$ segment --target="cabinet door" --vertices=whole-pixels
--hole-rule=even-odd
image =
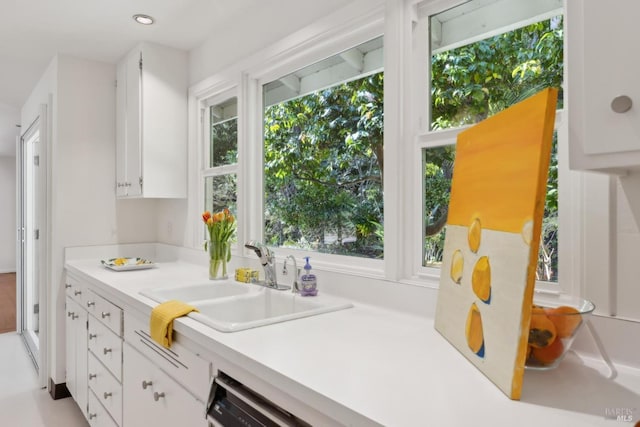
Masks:
[[[77,303],[67,296],[66,301],[67,308],[66,313],[66,376],[67,388],[80,408],[82,413],[86,415],[87,407],[88,388],[87,369],[88,358],[87,349],[87,312]]]
[[[126,67],[126,128],[125,132],[126,148],[126,158],[127,196],[140,196],[142,192],[140,181],[142,175],[141,168],[141,144],[142,132],[141,125],[142,121],[141,100],[141,69],[140,67],[141,53],[139,49],[134,49],[127,57],[125,65]]]
[[[117,65],[116,90],[116,182],[116,196],[126,196],[127,192],[126,147],[127,147],[126,140],[126,117],[127,69],[126,62],[122,62]]]
[[[637,28],[636,18],[640,13],[640,3],[636,0],[619,0],[614,3],[594,0],[566,1],[568,51],[569,121],[572,150],[571,167],[578,169],[598,169],[616,171],[616,169],[640,166],[640,86],[637,81],[637,71],[640,66],[640,57],[634,54],[640,32]],[[628,97],[633,103],[627,111],[622,104],[614,105],[614,100],[620,101],[621,97]]]
[[[124,348],[123,397],[123,425],[128,426],[146,425],[163,426],[208,426],[205,417],[205,404],[197,400],[183,388],[127,343]]]

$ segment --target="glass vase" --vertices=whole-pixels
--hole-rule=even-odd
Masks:
[[[227,267],[227,263],[230,259],[230,246],[229,242],[213,241],[208,241],[208,249],[210,257],[209,270],[209,280],[223,280],[228,278]]]

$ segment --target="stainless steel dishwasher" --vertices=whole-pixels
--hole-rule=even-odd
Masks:
[[[247,387],[224,373],[220,371],[212,382],[207,410],[207,419],[211,427],[234,427],[238,426],[245,427],[306,427],[310,425],[251,390]]]

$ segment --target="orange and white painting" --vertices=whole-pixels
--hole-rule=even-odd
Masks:
[[[557,89],[547,89],[460,133],[457,141],[440,284],[434,327],[511,399],[520,399],[525,360],[539,243],[546,192],[546,185],[553,133],[557,95]]]

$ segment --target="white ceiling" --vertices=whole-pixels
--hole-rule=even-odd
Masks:
[[[19,130],[15,125],[19,122],[20,110],[40,77],[53,57],[58,53],[114,63],[140,41],[150,41],[182,49],[189,50],[199,45],[218,28],[224,28],[248,13],[268,15],[297,0],[82,0],[0,0],[0,156],[14,156],[15,138]],[[131,16],[137,13],[147,14],[156,18],[156,25],[146,26],[135,23]]]

